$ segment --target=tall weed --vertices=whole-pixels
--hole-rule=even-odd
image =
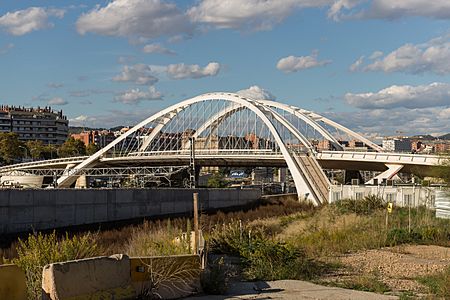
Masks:
[[[97,237],[89,233],[81,236],[75,236],[71,238],[66,234],[66,238],[58,239],[55,232],[47,235],[40,233],[34,235],[30,234],[26,240],[19,239],[17,250],[18,254],[18,258],[14,259],[13,262],[23,269],[26,275],[28,299],[40,299],[41,295],[42,275],[42,270],[45,265],[56,262],[79,259],[99,255],[99,250],[95,238]]]

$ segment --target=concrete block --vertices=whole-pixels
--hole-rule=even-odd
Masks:
[[[35,206],[34,209],[34,216],[33,220],[35,223],[46,222],[51,221],[52,223],[55,219],[55,206]]]
[[[10,197],[9,205],[12,206],[26,206],[30,207],[30,206],[34,205],[34,194],[35,190],[11,190]]]
[[[0,265],[0,299],[17,300],[27,300],[27,293],[25,273],[18,266],[11,264],[6,265]]]
[[[176,299],[186,297],[201,291],[200,278],[201,268],[200,257],[197,255],[181,255],[177,256],[147,257],[134,257],[130,258],[130,263],[131,279],[137,295],[144,297],[166,299]]]
[[[117,203],[115,206],[115,213],[114,217],[116,220],[120,220],[133,218],[133,204],[127,203]]]
[[[34,208],[33,206],[21,207],[14,206],[10,206],[8,213],[9,213],[10,222],[16,223],[27,222],[31,224],[33,221]]]
[[[118,189],[110,191],[113,192],[116,194],[116,202],[119,203],[129,203],[133,202],[133,190],[121,190]]]
[[[0,190],[0,207],[5,207],[9,206],[10,192],[9,190]]]
[[[97,203],[93,206],[94,214],[94,218],[95,222],[107,222],[108,220],[108,207],[106,203],[102,204],[101,203]]]
[[[73,205],[57,205],[55,209],[55,227],[60,227],[69,226],[75,224],[75,205],[71,204]]]
[[[75,219],[75,225],[86,224],[93,223],[94,221],[94,213],[91,205],[87,204],[78,204],[78,202],[76,206]]]
[[[55,200],[54,195],[55,195],[54,191],[39,190],[35,190],[34,193],[33,197],[34,199],[34,205],[37,206],[50,206],[55,205]]]
[[[99,195],[105,192],[106,191],[100,190],[88,190],[72,189],[69,191],[75,194],[75,200],[77,204],[92,204],[95,202],[95,198]],[[59,192],[64,191],[62,192],[67,192],[67,190],[60,190],[62,191],[57,191]]]
[[[75,191],[71,190],[53,190],[55,191],[50,191],[48,192],[53,192],[55,199],[55,204],[58,205],[73,205],[77,199],[77,194]]]
[[[124,255],[114,255],[109,257],[98,257],[80,260],[56,263],[45,266],[43,270],[42,287],[44,299],[117,299],[135,299],[135,291],[131,284],[130,269],[130,262],[128,256]]]

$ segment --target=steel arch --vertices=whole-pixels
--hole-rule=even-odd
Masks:
[[[281,152],[292,175],[297,191],[299,195],[303,194],[305,198],[311,201],[316,205],[321,204],[321,201],[311,188],[307,178],[301,171],[295,160],[286,146],[277,130],[266,114],[270,114],[274,118],[280,120],[276,113],[269,108],[250,99],[242,97],[236,94],[230,93],[209,93],[188,99],[167,108],[153,115],[142,121],[126,132],[109,144],[73,168],[73,174],[76,175],[81,169],[86,168],[92,165],[104,155],[108,151],[116,145],[121,142],[141,128],[167,115],[176,114],[180,111],[193,104],[204,101],[208,101],[223,100],[235,103],[248,109],[257,115],[262,122],[266,125],[276,142]],[[58,186],[70,186],[77,178],[65,175],[58,179]],[[162,126],[158,129],[161,130]]]

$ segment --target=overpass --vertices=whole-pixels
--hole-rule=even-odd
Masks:
[[[174,166],[192,165],[195,159],[195,166],[262,166],[287,167],[291,173],[299,198],[306,199],[317,205],[328,202],[330,182],[322,169],[366,170],[379,171],[378,179],[389,179],[399,172],[429,174],[432,168],[442,162],[442,158],[438,156],[396,153],[384,153],[380,147],[361,135],[321,115],[293,106],[274,101],[249,99],[233,93],[209,93],[188,99],[164,109],[142,121],[102,149],[90,156],[75,157],[31,162],[7,166],[0,168],[0,174],[7,174],[15,171],[30,172],[35,169],[62,168],[68,171],[60,173],[57,182],[59,187],[70,187],[85,170],[112,168]],[[340,141],[344,138],[356,140],[365,145],[369,151],[365,152],[347,151]],[[319,142],[328,144],[330,151],[318,151],[316,146]]]

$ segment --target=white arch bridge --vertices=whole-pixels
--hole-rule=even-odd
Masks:
[[[61,168],[66,171],[58,173],[57,183],[59,187],[69,187],[87,170],[115,168],[127,168],[188,165],[194,152],[196,166],[264,166],[287,167],[291,173],[299,198],[308,199],[317,205],[327,202],[330,183],[323,169],[367,170],[380,171],[379,179],[389,179],[399,172],[428,174],[433,167],[440,163],[441,158],[437,156],[393,153],[383,153],[382,148],[359,134],[335,122],[316,113],[275,101],[249,99],[233,93],[208,93],[181,102],[164,109],[142,121],[102,149],[90,156],[37,161],[7,166],[0,168],[0,175],[19,171],[24,174],[38,168],[42,169]],[[351,152],[341,144],[340,140],[353,140],[368,147],[366,152]],[[317,145],[326,146],[331,150],[318,152]]]

